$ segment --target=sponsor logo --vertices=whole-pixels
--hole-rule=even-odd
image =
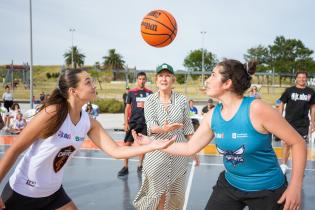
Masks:
[[[64,133],[63,131],[58,131],[58,132],[57,136],[61,138],[70,139],[71,139],[71,134]]]
[[[248,136],[248,134],[246,133],[232,133],[232,137],[233,139],[242,138],[247,138]]]
[[[226,161],[232,163],[232,164],[234,167],[239,164],[243,162],[244,162],[243,155],[245,150],[245,146],[243,144],[242,146],[234,151],[230,150],[226,150],[226,151],[217,147],[218,152],[223,155]]]
[[[84,137],[82,137],[76,136],[75,139],[75,141],[84,141]]]
[[[26,182],[26,184],[32,187],[35,187],[36,183],[35,181],[32,181],[28,179]]]
[[[215,133],[215,138],[218,139],[223,139],[224,137],[224,133]]]
[[[158,25],[147,22],[144,21],[140,24],[145,27],[145,29],[153,31],[157,31],[157,26]]]
[[[74,146],[70,145],[70,146],[63,148],[58,152],[54,159],[53,164],[53,168],[56,173],[61,170],[61,169],[66,163],[68,159],[75,150]]]
[[[293,93],[291,95],[291,100],[296,101],[310,101],[311,97],[311,94],[306,94],[308,95],[301,93],[303,94]]]

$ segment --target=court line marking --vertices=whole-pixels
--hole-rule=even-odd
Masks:
[[[183,210],[186,210],[187,208],[190,192],[191,190],[192,182],[195,170],[195,166],[196,162],[194,161],[193,160],[192,164],[188,180],[185,194],[185,198],[184,203]]]
[[[84,159],[101,160],[123,160],[121,159],[110,158],[102,157],[93,157],[77,156],[72,157],[75,159]],[[221,166],[223,167],[224,165],[220,163],[202,163],[201,161],[200,166]],[[307,168],[304,169],[307,171],[315,171],[315,169]],[[136,162],[140,160],[133,159],[129,159],[129,161],[133,161]],[[4,154],[6,152],[0,151],[0,154]],[[287,168],[290,170],[292,170],[292,168]],[[188,164],[192,164],[191,162]],[[310,161],[309,159],[308,161]]]
[[[103,160],[122,160],[120,159],[111,158],[101,157],[91,157],[79,156],[75,156],[72,158],[79,159],[86,159]],[[220,163],[200,163],[200,166],[221,166],[223,167],[224,165]],[[306,171],[315,171],[315,169],[305,168]],[[140,160],[134,159],[129,159],[129,161],[139,162],[138,161]],[[287,168],[290,170],[293,168]],[[190,161],[189,164],[192,164]]]

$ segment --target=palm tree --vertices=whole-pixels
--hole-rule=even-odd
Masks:
[[[111,68],[113,72],[114,78],[115,81],[117,78],[117,71],[124,69],[124,65],[125,61],[121,58],[124,58],[118,53],[116,53],[116,49],[109,49],[108,54],[108,56],[104,56],[103,58],[104,60],[104,64],[105,68]]]
[[[80,67],[84,65],[84,60],[86,56],[84,54],[80,53],[77,47],[78,46],[73,46],[62,56],[64,56],[66,65],[69,66],[72,64],[72,52],[73,54],[73,68],[76,69],[78,65],[79,68]]]

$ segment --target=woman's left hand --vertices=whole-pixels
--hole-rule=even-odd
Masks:
[[[193,161],[195,162],[195,166],[199,166],[200,165],[200,161],[199,156],[200,155],[196,154],[192,156]]]
[[[150,144],[152,141],[149,137],[144,135],[140,133],[136,133],[136,131],[134,130],[132,130],[132,135],[135,141],[136,142],[141,145]]]
[[[288,187],[282,195],[280,199],[278,201],[279,205],[280,203],[284,203],[284,207],[283,210],[298,210],[300,209],[301,201],[301,190],[297,189],[295,189],[289,185]]]

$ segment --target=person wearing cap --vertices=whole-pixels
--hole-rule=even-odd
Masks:
[[[216,106],[213,104],[213,100],[209,98],[207,102],[207,105],[202,108],[202,113],[200,114],[204,115],[205,114],[214,107]]]
[[[185,157],[171,155],[164,152],[155,151],[146,154],[143,165],[142,182],[140,189],[134,201],[134,205],[136,209],[156,210],[157,209],[182,209],[184,204],[185,196],[185,184],[189,158]],[[149,96],[145,102],[144,107],[144,113],[147,126],[148,135],[155,141],[161,141],[164,139],[170,138],[176,135],[176,142],[185,142],[190,139],[194,131],[193,125],[189,116],[189,108],[187,99],[183,95],[173,91],[172,87],[175,82],[175,77],[173,67],[165,63],[157,67],[156,72],[156,83],[158,88],[157,92]],[[198,165],[200,161],[194,156]]]
[[[221,102],[204,115],[200,126],[188,142],[176,142],[163,151],[173,155],[182,156],[190,156],[206,147],[213,139],[218,151],[222,156],[224,167],[213,189],[207,205],[204,210],[241,210],[245,208],[260,210],[298,210],[302,206],[301,199],[304,172],[306,160],[306,149],[304,140],[273,107],[261,100],[244,96],[244,94],[251,84],[251,80],[256,70],[256,62],[252,61],[244,64],[239,61],[231,59],[227,59],[218,63],[212,71],[210,76],[206,81],[206,94],[211,97]],[[277,157],[272,147],[271,136],[273,133],[292,147],[292,173],[289,184],[281,170]],[[150,138],[134,134],[134,139],[142,144],[151,142]],[[209,172],[209,177],[214,174]]]

